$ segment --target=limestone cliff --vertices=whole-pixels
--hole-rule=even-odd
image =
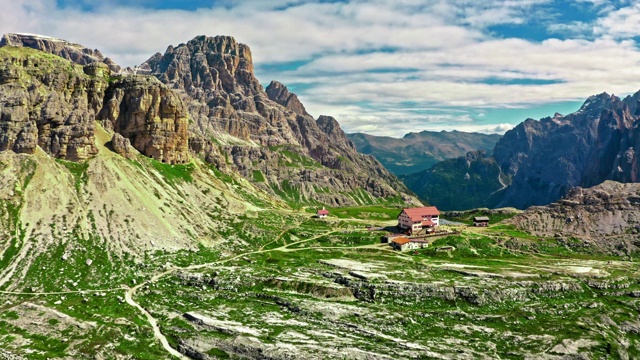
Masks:
[[[130,141],[131,145],[143,154],[163,162],[173,164],[184,163],[188,161],[188,123],[186,110],[180,98],[172,91],[152,77],[138,76],[128,76],[112,84],[106,92],[104,106],[98,117],[106,128],[114,131]]]
[[[266,89],[266,92],[269,98],[274,101],[297,114],[302,115],[309,115],[303,105],[298,98],[296,94],[290,92],[285,85],[279,82],[274,80],[269,85]]]
[[[280,83],[272,82],[267,92],[254,76],[251,49],[227,36],[208,37],[200,36],[176,47],[170,46],[164,54],[156,54],[136,70],[139,75],[113,74],[101,53],[61,40],[39,36],[9,34],[4,37],[1,48],[7,53],[31,54],[24,60],[6,60],[0,74],[6,101],[0,101],[3,115],[0,125],[0,149],[33,153],[38,145],[53,156],[74,161],[84,160],[96,154],[94,120],[99,120],[104,128],[116,134],[108,147],[124,157],[133,158],[136,150],[146,156],[171,164],[181,164],[189,161],[191,152],[227,174],[236,172],[267,192],[294,203],[317,202],[333,205],[350,205],[376,202],[392,197],[397,201],[416,202],[404,185],[373,158],[358,153],[335,119],[323,116],[316,120],[309,115],[295,95]],[[46,64],[37,59],[47,58]],[[21,46],[20,50],[8,44]],[[30,85],[31,77],[37,81]]]
[[[118,72],[122,69],[110,59],[103,56],[99,50],[95,49],[90,49],[78,44],[73,43],[60,39],[40,35],[32,34],[9,33],[4,35],[0,39],[0,47],[6,46],[27,47],[60,56],[77,64],[84,65],[97,62],[106,64],[112,72]]]
[[[640,249],[640,242],[637,237],[640,232],[640,184],[634,183],[624,184],[612,181],[606,181],[601,184],[590,188],[577,187],[570,190],[565,197],[547,206],[534,206],[509,221],[520,228],[541,236],[574,237],[586,240],[605,249],[609,252],[622,254]]]
[[[51,155],[58,158],[76,161],[83,160],[97,153],[94,138],[94,122],[96,113],[100,110],[107,85],[108,70],[105,65],[90,65],[85,68],[73,66],[64,59],[41,52],[11,47],[1,47],[0,52],[0,151],[9,150],[19,153],[33,154],[38,146]]]
[[[319,201],[334,205],[356,204],[353,193],[363,189],[374,198],[402,195],[409,201],[414,201],[402,183],[385,169],[372,157],[359,154],[341,129],[336,120],[330,117],[321,117],[316,121],[306,111],[296,96],[282,84],[274,81],[265,91],[254,75],[251,52],[248,47],[227,36],[206,37],[198,36],[185,44],[169,46],[164,54],[156,54],[139,67],[140,71],[152,74],[169,87],[182,93],[192,121],[190,128],[190,148],[209,162],[229,166],[250,180],[259,179],[258,186],[280,195],[287,194],[297,201]]]

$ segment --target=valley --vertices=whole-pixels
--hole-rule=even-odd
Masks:
[[[41,285],[26,281],[18,287],[23,292],[6,291],[1,324],[14,335],[2,337],[3,347],[11,352],[31,351],[28,358],[72,357],[77,359],[95,353],[115,359],[134,351],[138,358],[158,358],[173,354],[182,358],[266,357],[274,359],[320,357],[325,358],[405,358],[419,356],[434,358],[492,358],[510,356],[553,359],[577,353],[593,356],[638,357],[638,323],[635,319],[640,303],[639,263],[591,252],[578,241],[568,245],[553,239],[541,240],[502,224],[485,229],[466,228],[461,235],[439,238],[427,249],[402,254],[379,242],[380,233],[367,231],[360,223],[346,219],[312,220],[309,214],[284,211],[279,213],[260,212],[254,219],[268,235],[244,246],[207,249],[146,253],[143,259],[126,262],[117,272],[99,282],[110,287],[91,286],[72,291],[58,291],[73,286],[57,273],[69,265],[52,258],[48,269],[62,286],[45,285],[44,292],[30,292],[30,287]],[[64,337],[28,325],[37,316],[50,318]],[[437,247],[454,246],[454,251],[438,252]],[[282,219],[291,224],[282,229]]]
[[[3,244],[3,274],[11,280],[2,284],[3,303],[0,318],[0,359],[91,358],[124,359],[135,353],[137,359],[178,358],[214,359],[219,358],[334,358],[375,359],[420,357],[445,359],[514,357],[557,359],[570,356],[635,358],[639,347],[640,267],[635,254],[617,257],[579,238],[537,237],[504,223],[519,212],[512,210],[488,213],[493,224],[486,229],[467,226],[471,213],[452,213],[449,218],[464,225],[448,225],[461,234],[434,238],[426,249],[398,252],[379,240],[387,231],[369,231],[371,224],[378,228],[397,225],[398,207],[383,204],[331,209],[328,219],[315,219],[315,207],[296,209],[265,205],[256,194],[234,199],[235,206],[208,212],[207,216],[218,225],[211,228],[211,242],[182,248],[130,247],[123,242],[118,252],[112,250],[114,242],[84,235],[72,224],[65,225],[76,231],[52,233],[55,241],[27,251],[24,260],[10,254],[23,252],[27,243]],[[237,186],[233,178],[217,178],[189,169],[198,163],[158,173],[157,181],[167,187],[168,194],[186,192],[207,182],[219,181],[217,188]],[[93,171],[79,189],[91,188]],[[155,165],[139,162],[144,171],[153,171]],[[12,276],[5,271],[13,265],[18,271]],[[152,241],[162,244],[160,235]]]

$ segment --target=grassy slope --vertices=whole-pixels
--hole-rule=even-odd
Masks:
[[[379,242],[380,232],[365,231],[363,222],[392,221],[398,211],[394,208],[369,206],[331,209],[332,216],[327,220],[312,219],[311,214],[287,210],[251,211],[228,218],[214,212],[207,215],[219,222],[215,236],[225,240],[224,246],[200,246],[175,252],[140,249],[136,255],[112,252],[107,240],[83,235],[81,228],[76,226],[69,237],[57,229],[51,231],[58,240],[40,254],[26,257],[31,261],[21,282],[3,288],[25,293],[6,295],[8,302],[0,306],[0,346],[22,355],[31,350],[30,358],[87,357],[99,351],[110,356],[132,354],[147,360],[165,356],[141,313],[121,302],[125,288],[169,269],[174,269],[141,289],[134,298],[160,322],[162,331],[176,348],[178,343],[188,344],[205,353],[222,357],[234,353],[233,343],[244,335],[258,338],[265,353],[275,352],[285,344],[304,356],[314,354],[327,357],[354,356],[348,348],[403,358],[431,352],[432,356],[510,357],[540,356],[543,350],[554,356],[561,356],[565,345],[577,347],[590,357],[636,355],[640,340],[636,334],[621,330],[636,317],[637,300],[627,295],[638,290],[638,262],[621,262],[583,248],[580,242],[568,247],[552,239],[541,240],[504,225],[483,229],[466,229],[459,235],[436,239],[431,248],[407,253],[394,252]],[[168,187],[178,192],[201,182],[198,164],[169,168],[141,159],[130,166],[161,175]],[[220,322],[218,330],[191,323],[181,315],[186,312],[197,312]],[[400,286],[388,291],[388,280],[414,283],[410,289],[423,289],[417,296]],[[208,179],[238,191],[240,183],[231,178],[214,176]],[[83,179],[84,171],[69,176],[67,187],[75,191],[77,177]],[[372,277],[366,282],[349,274],[355,272]],[[47,326],[31,327],[35,318],[46,321]],[[441,246],[455,246],[454,252],[435,251]],[[179,270],[199,264],[211,264],[203,269]],[[326,349],[318,345],[331,339],[335,346]],[[51,162],[50,166],[65,170],[64,166]],[[237,196],[226,192],[212,197]],[[599,284],[618,284],[601,289]],[[557,290],[546,291],[544,283]],[[602,325],[603,315],[611,321]],[[69,291],[65,295],[50,292]]]
[[[402,179],[409,189],[416,193],[419,198],[444,210],[460,210],[496,206],[502,185],[499,179],[501,171],[493,158],[484,158],[469,162],[463,157],[442,161],[428,170],[404,176]]]
[[[232,353],[248,336],[259,340],[245,347],[261,347],[266,354],[291,347],[303,357],[355,357],[354,349],[401,358],[416,356],[480,358],[542,356],[543,352],[559,357],[571,347],[591,357],[639,357],[640,339],[632,330],[640,302],[633,294],[639,290],[638,262],[622,261],[594,252],[577,240],[561,243],[553,239],[539,239],[501,224],[487,229],[467,229],[460,235],[437,239],[431,248],[405,253],[394,252],[379,242],[381,233],[364,229],[366,223],[392,222],[399,211],[392,206],[364,206],[332,209],[329,220],[314,219],[310,213],[294,211],[266,198],[246,181],[220,173],[197,161],[180,167],[161,164],[142,157],[130,162],[101,147],[109,138],[101,129],[97,135],[101,155],[80,165],[57,162],[40,152],[34,156],[1,153],[0,231],[10,236],[0,238],[0,287],[4,301],[0,306],[0,348],[35,359],[56,358],[87,358],[99,353],[106,357],[164,358],[167,352],[155,341],[150,325],[142,314],[122,301],[127,287],[145,283],[133,297],[159,321],[161,329],[175,348],[180,342],[221,358]],[[199,312],[223,324],[208,327],[187,321],[184,312]],[[454,252],[435,250],[443,246],[455,246]]]

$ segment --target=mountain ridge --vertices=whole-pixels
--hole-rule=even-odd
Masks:
[[[406,175],[430,168],[438,162],[447,159],[463,156],[470,151],[483,150],[490,153],[501,136],[497,134],[491,134],[471,133],[459,131],[425,131],[415,133],[407,133],[401,138],[396,138],[384,136],[377,136],[361,133],[352,133],[346,135],[355,145],[359,152],[375,156],[388,170],[397,175]]]
[[[472,207],[501,207],[510,206],[523,209],[533,205],[546,205],[558,200],[574,187],[590,187],[601,183],[607,179],[627,183],[639,180],[640,130],[637,125],[640,118],[637,113],[640,91],[621,99],[606,92],[588,97],[579,110],[567,115],[558,114],[538,120],[527,119],[508,131],[496,144],[491,157],[492,170],[486,173],[490,178],[481,176],[473,180],[477,186],[484,183],[505,184],[497,193],[481,201],[467,204]],[[447,188],[458,188],[468,182],[463,176],[448,174]],[[429,194],[418,187],[408,186],[425,200],[437,204],[441,201],[438,194]],[[428,171],[413,174],[416,179],[428,176]],[[485,190],[479,186],[475,197]]]

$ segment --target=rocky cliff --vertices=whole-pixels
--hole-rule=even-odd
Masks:
[[[145,155],[166,163],[176,164],[189,162],[188,143],[188,123],[186,110],[179,96],[152,77],[138,76],[129,76],[115,82],[109,87],[105,95],[105,104],[98,117],[106,129],[112,130],[130,141],[131,145]]]
[[[9,33],[4,35],[0,39],[0,47],[6,46],[27,47],[57,55],[80,65],[85,65],[96,62],[103,63],[107,65],[112,72],[118,72],[122,69],[109,58],[104,57],[100,51],[96,49],[90,49],[78,44],[73,43],[60,39],[40,35],[32,34]]]
[[[104,127],[118,134],[116,143],[125,147],[120,152],[127,153],[124,140],[142,154],[166,163],[186,163],[189,157],[188,150],[187,115],[184,106],[177,95],[153,78],[133,76],[110,82],[111,73],[107,65],[97,62],[79,66],[57,56],[26,48],[6,46],[0,48],[0,150],[11,150],[17,153],[35,153],[37,146],[56,158],[74,161],[83,161],[99,153],[95,143],[96,120],[101,120]]]
[[[79,66],[75,67],[62,58],[33,50],[3,46],[0,50],[0,151],[9,150],[19,153],[33,154],[38,146],[46,152],[58,158],[76,161],[83,160],[98,153],[94,143],[94,122],[96,114],[100,109],[107,85],[108,70],[105,65],[100,66],[88,65],[84,68]]]
[[[416,202],[404,185],[386,170],[372,157],[359,154],[347,138],[336,120],[330,117],[311,118],[295,95],[282,84],[275,81],[265,90],[254,75],[250,48],[226,36],[209,37],[199,36],[184,44],[169,47],[164,54],[156,54],[135,70],[140,75],[114,74],[115,68],[97,51],[61,40],[35,35],[9,34],[4,36],[2,46],[9,50],[14,45],[42,50],[38,54],[50,53],[84,66],[83,75],[96,89],[79,84],[65,85],[59,80],[45,91],[51,95],[44,116],[35,115],[31,103],[20,110],[14,106],[4,106],[7,119],[21,119],[18,124],[4,125],[2,148],[21,152],[34,152],[34,135],[43,149],[57,157],[72,160],[82,160],[96,154],[92,134],[96,118],[108,130],[116,133],[109,148],[130,159],[134,149],[161,162],[180,164],[189,161],[190,153],[201,158],[225,173],[237,172],[263,190],[293,203],[318,202],[335,205],[368,203],[391,197],[400,201]],[[75,96],[64,95],[66,109],[75,109],[73,114],[56,112],[57,87],[69,89]],[[39,128],[18,115],[28,113],[41,124]],[[7,89],[7,99],[24,97]],[[5,76],[9,82],[16,70],[7,69]],[[74,88],[87,93],[73,93]],[[75,103],[85,101],[87,105]]]
[[[249,47],[228,36],[199,36],[184,44],[169,46],[164,54],[157,53],[139,67],[140,71],[153,75],[169,87],[180,92],[192,119],[190,127],[190,147],[193,152],[219,166],[229,166],[264,189],[296,202],[319,201],[333,205],[360,204],[363,197],[352,195],[364,188],[369,202],[379,197],[392,197],[402,195],[408,201],[413,201],[402,183],[387,171],[372,157],[359,154],[334,118],[323,116],[315,120],[308,114],[295,94],[291,93],[283,84],[273,81],[265,91],[254,75],[252,57]]]
[[[541,236],[576,237],[603,248],[608,252],[619,254],[632,253],[640,249],[640,242],[637,237],[640,232],[640,184],[634,183],[625,184],[607,180],[601,184],[590,188],[577,187],[572,189],[561,199],[547,206],[535,206],[509,220],[520,228]]]
[[[302,115],[309,115],[303,105],[298,98],[296,94],[290,92],[285,85],[279,82],[274,80],[269,85],[266,89],[266,92],[269,98],[274,101],[297,114]]]

